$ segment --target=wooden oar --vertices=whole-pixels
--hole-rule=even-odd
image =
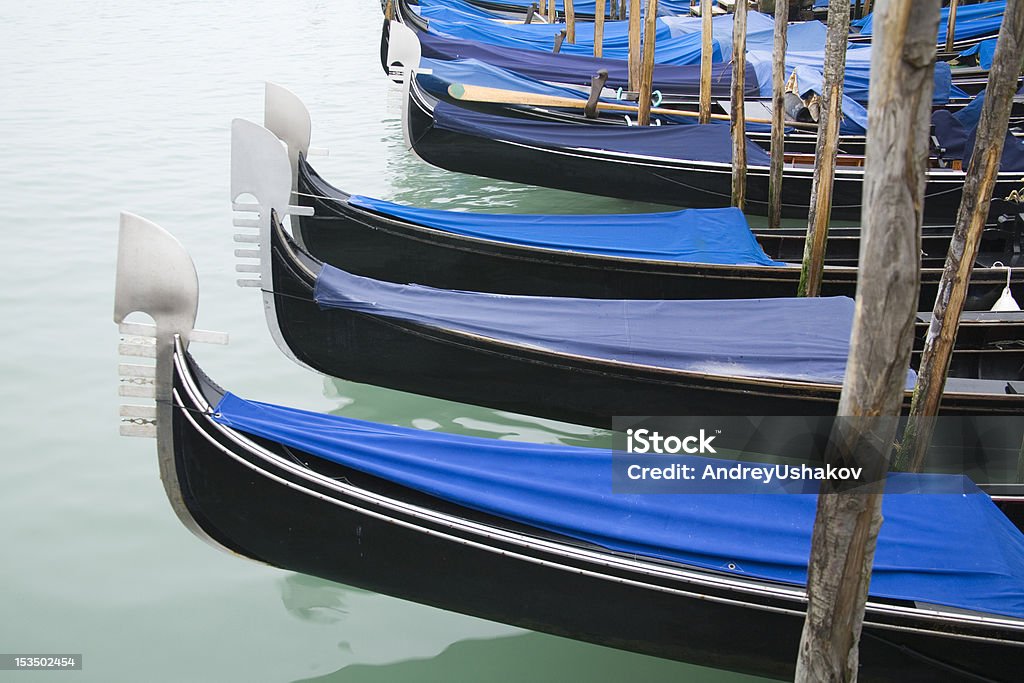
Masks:
[[[586,100],[551,95],[528,93],[518,91],[454,83],[448,87],[448,94],[455,100],[491,103],[583,109],[587,104]],[[635,105],[598,101],[597,106],[599,110],[627,112],[637,114],[639,109]],[[698,117],[699,113],[665,108],[651,108],[650,113],[671,116]],[[814,130],[818,129],[816,124],[793,122],[787,122],[785,126]],[[745,122],[771,124],[771,119],[745,118]],[[713,119],[729,121],[731,116],[723,114],[710,114]]]

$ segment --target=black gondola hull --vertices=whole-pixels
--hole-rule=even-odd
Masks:
[[[715,208],[731,205],[731,166],[727,164],[614,154],[578,148],[558,148],[510,142],[435,126],[429,97],[419,91],[414,79],[411,85],[406,112],[409,139],[415,152],[428,163],[449,170],[522,183],[625,199],[700,208]],[[925,191],[924,221],[947,223],[959,207],[963,184],[963,172],[930,172]],[[854,220],[860,218],[863,183],[863,169],[849,170],[841,167],[836,173],[833,187],[832,218]],[[783,216],[788,217],[807,217],[813,177],[813,167],[786,168],[782,192]],[[750,167],[747,176],[746,212],[767,216],[768,204],[768,168]],[[1019,175],[1001,174],[992,196],[1002,197],[1019,188]]]
[[[642,366],[630,366],[556,354],[519,345],[507,345],[442,329],[336,308],[321,309],[312,299],[313,283],[297,264],[298,255],[276,229],[272,252],[276,318],[284,342],[300,361],[321,372],[349,380],[498,409],[607,428],[614,416],[639,415],[835,415],[841,387],[668,371]],[[1013,395],[986,394],[947,394],[943,404],[943,415],[1020,415],[1019,400]]]
[[[190,383],[179,373],[175,380],[174,451],[177,478],[188,510],[206,533],[235,552],[272,565],[449,610],[558,635],[642,653],[765,676],[791,678],[803,619],[803,600],[765,586],[765,591],[741,590],[708,572],[662,568],[539,531],[531,540],[529,529],[483,515],[265,441],[248,444],[212,422],[204,405],[190,398]],[[1020,633],[1007,634],[992,624],[955,629],[909,613],[873,613],[869,607],[860,650],[862,680],[930,681],[959,669],[982,673],[994,680],[1015,680],[1021,650]]]

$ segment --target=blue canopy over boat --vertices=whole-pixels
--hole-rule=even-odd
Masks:
[[[670,212],[634,214],[583,215],[519,214],[485,214],[417,208],[356,195],[349,198],[350,204],[376,213],[459,235],[516,245],[607,256],[680,262],[742,265],[787,266],[768,257],[752,233],[742,212],[735,208],[709,209],[687,209]]]
[[[841,384],[845,373],[854,308],[853,300],[846,297],[731,300],[617,300],[507,295],[438,289],[414,284],[402,285],[354,275],[324,264],[313,289],[315,302],[322,308],[340,308],[483,336],[491,339],[559,353],[667,369],[735,377],[772,378],[812,383]],[[908,387],[913,385],[915,374],[908,371]]]
[[[568,446],[521,443],[416,430],[246,401],[228,393],[218,404],[212,418],[219,423],[285,445],[459,505],[631,555],[665,560],[733,575],[804,585],[817,500],[814,494],[613,494],[613,456],[610,451]],[[1024,535],[966,478],[947,475],[890,474],[888,490],[912,490],[928,478],[949,480],[950,489],[969,493],[885,494],[882,509],[884,520],[877,543],[869,594],[875,597],[940,605],[1024,619]],[[702,473],[707,464],[732,464],[688,455],[682,459]],[[774,491],[770,485],[750,484],[749,490]]]
[[[572,123],[552,123],[499,116],[470,110],[439,101],[434,108],[434,125],[438,128],[489,139],[538,146],[595,150],[676,160],[710,162],[728,164],[732,161],[731,135],[729,127],[716,125],[698,126],[583,126]],[[771,158],[762,148],[747,140],[747,165],[767,167]]]
[[[536,79],[553,82],[589,86],[593,75],[603,68],[609,75],[607,86],[613,89],[629,87],[628,66],[624,60],[592,57],[569,54],[552,54],[535,50],[501,47],[480,42],[427,33],[418,33],[423,57],[441,60],[476,59]],[[700,67],[696,65],[681,66],[657,63],[654,70],[655,88],[674,93],[699,93]],[[732,65],[719,63],[712,66],[712,89],[722,95],[729,95]],[[753,69],[748,63],[746,71],[746,94],[756,96],[760,93],[761,86]]]
[[[1006,0],[994,0],[970,5],[960,5],[957,10],[954,40],[965,40],[988,35],[995,35],[1001,25],[1006,6]],[[937,38],[937,44],[946,42],[948,23],[949,7],[941,9]],[[872,35],[874,12],[861,19],[851,22],[852,27],[860,27],[860,35]]]

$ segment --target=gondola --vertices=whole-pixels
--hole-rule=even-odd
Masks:
[[[254,124],[237,123],[232,139],[237,190],[274,183],[298,188],[297,203],[313,209],[313,216],[293,216],[294,235],[300,244],[322,260],[359,275],[401,283],[414,282],[447,289],[548,296],[654,299],[745,298],[754,290],[761,297],[796,295],[800,269],[776,263],[802,259],[804,230],[764,229],[754,233],[764,252],[757,251],[741,214],[733,209],[718,211],[607,217],[523,216],[533,226],[523,235],[524,227],[507,224],[511,217],[418,210],[364,197],[354,198],[325,181],[307,161],[311,126],[309,112],[298,97],[279,85],[266,84],[266,120],[274,134]],[[832,228],[822,293],[829,296],[855,294],[858,229]],[[1008,220],[987,230],[979,263],[980,267],[999,262],[1014,269],[1013,292],[1024,301],[1022,235],[1019,220]],[[924,228],[920,310],[931,310],[948,247],[950,228]],[[1007,279],[1005,269],[977,267],[968,299],[969,310],[988,310],[999,297]],[[678,252],[691,231],[695,242],[726,243],[739,251],[715,263],[707,262],[708,252],[695,245],[689,263]],[[600,223],[622,238],[601,251],[586,241],[601,237]],[[258,165],[244,160],[258,156],[270,160]],[[290,145],[288,158],[274,135]],[[734,232],[727,241],[724,230],[732,223]],[[678,245],[675,254],[666,247],[671,241]],[[698,230],[705,225],[710,229],[706,238]],[[663,235],[665,242],[654,244],[656,235]]]
[[[134,311],[150,314],[156,323],[141,347],[122,346],[130,356],[152,353],[158,361],[146,371],[126,369],[129,384],[148,373],[156,406],[122,406],[124,434],[156,436],[161,476],[170,504],[184,525],[205,542],[237,556],[430,605],[566,637],[662,657],[777,678],[791,678],[806,605],[803,583],[815,504],[814,495],[611,495],[611,454],[595,449],[525,444],[425,432],[249,402],[224,391],[201,371],[188,351],[189,342],[212,336],[193,331],[198,298],[195,269],[178,243],[152,223],[122,214],[114,319],[124,334],[137,335],[141,326],[124,321]],[[1016,681],[1024,648],[1024,536],[964,477],[943,477],[940,482],[961,494],[886,494],[882,528],[860,646],[862,681],[924,681],[969,675],[997,681]],[[890,490],[924,481],[911,475],[889,480]]]
[[[259,203],[235,207],[256,212],[259,234],[240,238],[261,245],[251,252],[259,261],[239,268],[259,275],[245,283],[263,290],[265,312],[274,337],[283,350],[299,362],[333,376],[431,396],[583,424],[608,427],[615,415],[702,414],[739,415],[831,415],[836,410],[852,312],[852,299],[731,301],[613,300],[515,296],[444,290],[391,283],[353,275],[317,260],[297,246],[275,218],[279,210],[290,214],[310,213],[308,207],[289,207],[289,184],[271,181],[272,173],[245,183],[240,170],[251,164],[271,164],[270,156],[253,150],[247,162],[237,157],[232,169],[232,196],[252,194]],[[992,374],[950,377],[943,403],[944,415],[1020,416],[1024,410],[1024,391],[1018,362],[1011,367],[991,368]],[[716,330],[715,342],[692,334],[703,329]],[[803,361],[825,363],[812,373],[803,368]],[[824,344],[815,351],[800,350],[806,341]],[[282,178],[289,178],[287,161],[278,164]],[[767,359],[772,368],[760,367],[758,358]],[[1014,430],[1024,423],[1011,420]],[[786,357],[796,364],[786,369]]]
[[[424,161],[445,169],[511,181],[606,196],[698,208],[713,208],[731,205],[731,139],[725,126],[669,126],[621,129],[606,127],[582,127],[572,124],[552,124],[490,115],[436,100],[411,76],[407,81],[403,122],[407,143]],[[947,222],[959,207],[965,172],[954,168],[930,168],[927,177],[924,212],[926,223]],[[863,176],[862,157],[842,157],[834,175],[832,218],[856,220],[860,216]],[[813,172],[813,158],[788,155],[782,190],[783,216],[807,217]],[[747,141],[747,213],[767,215],[769,157],[762,148]],[[998,175],[993,197],[1005,197],[1019,188],[1021,171],[1005,165]]]

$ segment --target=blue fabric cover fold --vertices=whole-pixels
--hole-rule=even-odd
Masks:
[[[593,126],[570,123],[549,123],[532,120],[516,119],[466,109],[440,101],[434,108],[434,125],[442,129],[489,139],[556,148],[594,149],[623,154],[640,155],[678,160],[732,163],[731,134],[728,126],[711,125],[703,126],[672,125],[666,126]],[[766,150],[747,140],[748,166],[768,167],[770,158]]]
[[[767,256],[750,230],[742,212],[735,208],[697,210],[693,209],[660,213],[593,215],[485,214],[417,208],[356,195],[349,198],[350,204],[373,212],[459,235],[531,247],[621,257],[685,262],[741,265],[786,266]]]
[[[558,445],[530,444],[415,430],[246,401],[228,393],[219,403],[213,418],[219,423],[467,507],[616,551],[744,576],[804,586],[817,496],[809,494],[677,494],[645,495],[612,493],[612,454],[605,450]],[[969,494],[886,494],[870,589],[871,596],[942,605],[1024,619],[1024,537],[991,502],[965,478],[946,475],[891,474],[889,489],[907,489],[928,476],[946,478]],[[702,471],[707,459],[691,456],[686,458]]]
[[[841,385],[845,372],[854,308],[853,300],[845,297],[730,300],[620,300],[506,295],[438,289],[414,284],[402,285],[354,275],[325,263],[316,281],[313,298],[322,309],[338,308],[483,336],[499,341],[562,353],[668,369],[739,377],[772,378]],[[912,386],[914,375],[910,371],[907,384]]]

